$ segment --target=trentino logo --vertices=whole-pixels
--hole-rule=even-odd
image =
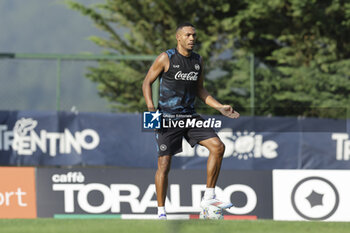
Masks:
[[[343,160],[347,161],[350,160],[350,145],[349,134],[345,133],[333,133],[332,136],[332,140],[336,140],[336,159],[339,160]]]
[[[82,149],[89,150],[95,149],[99,144],[100,138],[97,132],[92,129],[85,129],[81,131],[78,131],[73,134],[69,129],[64,129],[64,132],[49,132],[45,130],[40,130],[39,134],[35,130],[39,122],[31,118],[22,118],[16,122],[13,130],[8,130],[8,125],[0,125],[0,137],[3,141],[0,145],[0,150],[9,151],[11,146],[13,151],[16,151],[18,155],[22,155],[26,156],[31,155],[40,149],[43,153],[47,153],[53,157],[57,155],[57,152],[61,154],[70,154],[73,148],[77,154],[82,154]]]

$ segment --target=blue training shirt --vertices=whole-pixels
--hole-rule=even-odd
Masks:
[[[195,114],[194,103],[197,92],[197,83],[202,71],[201,63],[200,59],[200,55],[192,52],[190,56],[186,57],[182,55],[175,49],[170,49],[165,52],[168,54],[170,64],[169,65],[169,70],[161,75],[160,80],[160,93],[158,107],[160,111],[164,114],[169,114],[173,115],[180,114]]]

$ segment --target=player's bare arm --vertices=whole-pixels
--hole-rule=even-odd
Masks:
[[[154,102],[153,104],[152,95],[152,84],[162,72],[166,72],[169,68],[169,60],[167,55],[164,51],[164,53],[160,54],[150,68],[143,82],[142,88],[147,107],[149,111],[155,111]]]
[[[230,118],[237,118],[241,115],[231,107],[233,106],[227,105],[223,105],[210,95],[203,85],[204,79],[204,68],[203,61],[201,61],[202,72],[199,78],[197,86],[197,95],[203,102],[217,110],[220,111],[221,114],[226,116]]]

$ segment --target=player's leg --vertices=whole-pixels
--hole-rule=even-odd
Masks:
[[[218,137],[214,137],[199,142],[199,144],[207,148],[208,149],[210,153],[207,162],[207,187],[210,188],[215,188],[216,183],[220,172],[223,155],[225,150],[225,146],[224,145]]]
[[[207,163],[207,186],[200,206],[204,209],[209,205],[213,205],[217,206],[221,208],[229,208],[233,206],[231,203],[227,203],[217,200],[215,196],[215,186],[217,182],[221,168],[225,147],[221,140],[219,138],[214,130],[210,128],[190,128],[185,136],[185,137],[192,147],[196,144],[199,144],[207,148],[210,152]],[[198,120],[203,120],[203,118],[197,117]]]
[[[168,174],[170,170],[171,162],[171,155],[166,155],[162,156],[158,156],[158,168],[155,175],[155,182],[157,198],[158,208],[158,214],[159,218],[166,218],[165,206],[165,202],[168,185]]]
[[[201,203],[201,207],[204,208],[209,205],[213,205],[222,208],[229,208],[233,206],[231,202],[225,202],[217,200],[215,194],[215,187],[220,173],[222,161],[225,149],[224,145],[218,137],[215,137],[200,141],[199,144],[206,147],[209,151],[209,155],[207,163],[207,184],[205,192],[203,199]]]
[[[157,197],[158,207],[158,213],[159,219],[166,219],[165,203],[168,184],[168,174],[170,169],[171,163],[171,156],[182,151],[182,140],[183,130],[179,129],[162,129],[156,131],[156,135],[158,155],[158,168],[155,177],[155,181]]]

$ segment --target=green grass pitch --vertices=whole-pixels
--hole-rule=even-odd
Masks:
[[[166,221],[152,220],[132,220],[110,219],[20,219],[0,219],[0,233],[91,233],[149,233],[203,233],[207,232],[214,233],[222,233],[226,232],[241,233],[350,233],[350,223],[340,222],[292,222],[265,220],[244,221],[212,220],[170,220]]]

